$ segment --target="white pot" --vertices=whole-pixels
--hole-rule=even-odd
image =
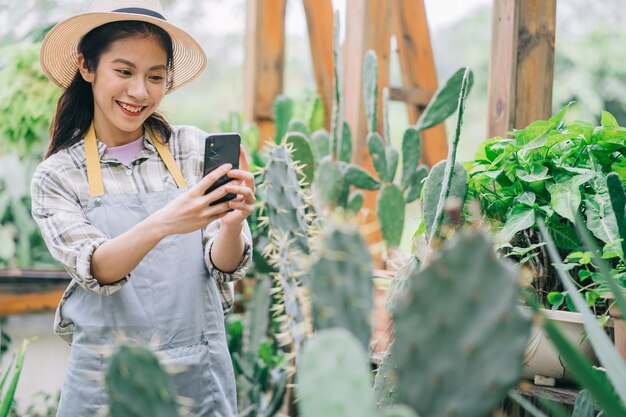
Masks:
[[[533,379],[537,376],[548,377],[563,381],[573,381],[572,376],[562,361],[558,352],[548,336],[539,324],[533,324],[531,334],[525,354],[523,376],[524,378]],[[584,356],[590,360],[592,364],[597,365],[597,360],[590,344],[586,338],[583,342],[584,332],[584,328],[582,316],[580,313],[546,310],[542,310],[548,320],[553,320],[564,335],[572,344],[579,347]]]

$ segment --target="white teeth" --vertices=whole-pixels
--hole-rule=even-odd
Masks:
[[[121,102],[118,102],[119,105],[126,110],[130,112],[136,113],[140,112],[143,108],[144,107],[137,107],[131,106]]]

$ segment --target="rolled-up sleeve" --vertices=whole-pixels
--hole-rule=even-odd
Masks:
[[[215,221],[210,224],[204,229],[203,234],[204,254],[205,262],[210,273],[218,283],[227,283],[236,281],[242,279],[245,275],[251,264],[252,260],[252,239],[250,230],[246,221],[241,234],[244,244],[244,250],[239,264],[235,271],[230,273],[221,271],[214,266],[210,256],[211,248],[217,236],[222,221]]]
[[[130,278],[130,274],[115,283],[102,285],[91,275],[91,259],[95,250],[108,239],[101,231],[91,225],[85,216],[77,198],[53,172],[40,168],[36,170],[31,183],[32,215],[41,230],[42,236],[51,254],[58,262],[62,264],[77,284],[87,290],[103,295],[110,295],[124,286]]]

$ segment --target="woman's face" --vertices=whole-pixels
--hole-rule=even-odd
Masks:
[[[108,51],[102,54],[95,72],[91,72],[86,68],[83,56],[79,54],[79,69],[84,79],[92,84],[94,100],[94,124],[97,137],[108,146],[119,146],[130,142],[140,137],[143,132],[142,126],[145,121],[158,107],[166,92],[167,68],[167,57],[165,51],[154,37],[142,37],[138,36],[119,40],[113,43]]]

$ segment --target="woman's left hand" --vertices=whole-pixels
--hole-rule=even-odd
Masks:
[[[229,183],[225,186],[227,191],[231,193],[236,194],[236,198],[229,202],[229,207],[234,209],[221,219],[223,225],[228,226],[234,226],[241,225],[245,220],[254,210],[254,204],[256,200],[255,195],[256,188],[253,175],[249,170],[249,165],[243,147],[240,145],[240,162],[239,160],[240,169],[232,169],[226,174],[234,180]]]

